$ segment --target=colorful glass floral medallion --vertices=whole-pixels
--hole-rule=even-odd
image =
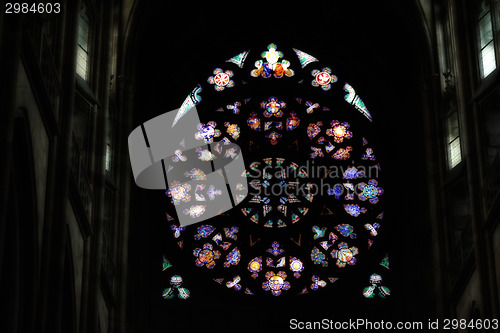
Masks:
[[[335,243],[338,238],[339,237],[332,232],[330,232],[329,237],[330,238],[326,241],[322,241],[319,243],[321,247],[325,250],[328,250],[331,246],[335,244]]]
[[[210,269],[214,268],[216,264],[215,260],[219,259],[221,255],[220,251],[216,250],[213,249],[213,245],[209,243],[205,243],[202,249],[198,248],[197,248],[193,251],[193,255],[197,258],[195,262],[196,266],[201,267],[205,266],[209,269]]]
[[[345,211],[350,215],[354,217],[358,217],[361,213],[365,213],[367,212],[366,208],[360,207],[359,205],[355,204],[345,204],[344,207]]]
[[[281,51],[277,51],[277,46],[274,44],[268,44],[268,51],[264,51],[261,55],[266,61],[260,60],[256,61],[255,64],[256,69],[251,71],[251,76],[256,77],[261,76],[265,78],[270,78],[274,73],[274,77],[279,78],[283,77],[285,75],[290,77],[294,75],[294,71],[289,68],[290,62],[286,60],[279,60],[283,57],[283,53]]]
[[[226,108],[233,111],[234,114],[239,114],[240,110],[239,107],[242,105],[241,102],[237,101],[232,104],[227,105]]]
[[[312,139],[318,135],[321,131],[320,125],[321,127],[322,123],[320,120],[319,122],[315,123],[310,123],[307,129],[307,134],[310,139]]]
[[[299,278],[301,274],[300,273],[304,270],[304,266],[301,260],[297,258],[292,256],[291,258],[290,256],[290,265],[289,263],[290,269],[293,273],[294,271],[294,276],[295,278]]]
[[[364,225],[365,229],[369,231],[371,236],[375,237],[376,236],[378,235],[378,231],[377,230],[380,226],[380,224],[378,223],[370,224],[368,223]]]
[[[218,129],[216,129],[216,123],[217,122],[211,121],[206,124],[201,123],[197,126],[198,132],[195,133],[195,139],[199,140],[203,140],[206,143],[212,143],[214,137],[218,137],[221,135],[221,131]]]
[[[224,267],[228,267],[232,265],[238,265],[238,262],[239,264],[241,258],[241,254],[238,248],[236,246],[226,257],[226,262],[224,263]]]
[[[212,225],[201,225],[201,226],[197,228],[197,234],[193,236],[195,240],[198,240],[202,238],[206,238],[212,234],[215,229]]]
[[[350,146],[345,147],[347,148],[340,148],[331,156],[335,159],[340,160],[346,160],[350,158],[350,151],[352,151],[352,147]]]
[[[314,159],[318,157],[324,157],[324,155],[323,151],[319,148],[311,146],[312,153],[311,151],[310,156],[313,160]]]
[[[353,226],[348,224],[339,224],[341,225],[337,225],[335,228],[342,236],[347,237],[354,239],[356,238],[356,234],[353,232],[354,230]]]
[[[373,153],[373,149],[371,148],[367,148],[366,151],[366,153],[361,155],[361,159],[366,160],[372,160],[372,161],[376,160],[376,156]]]
[[[363,296],[367,298],[373,298],[377,294],[379,297],[384,298],[390,296],[390,289],[387,287],[381,285],[382,281],[382,277],[378,274],[374,273],[369,277],[370,286],[367,287],[363,289]]]
[[[237,240],[238,237],[237,234],[239,232],[239,228],[237,226],[233,226],[230,228],[224,228],[224,233],[226,237],[235,240]]]
[[[250,113],[250,117],[247,119],[247,123],[250,128],[255,131],[261,131],[261,122],[260,118],[258,118],[256,113],[255,112],[251,112],[253,113]]]
[[[295,112],[291,112],[289,118],[287,118],[286,123],[286,130],[289,131],[293,130],[298,127],[300,123],[300,119],[297,116]]]
[[[333,140],[337,143],[341,143],[345,139],[349,139],[353,136],[352,132],[347,129],[350,127],[350,124],[346,122],[341,123],[337,120],[333,120],[330,124],[332,126],[331,128],[326,130],[326,134],[329,136],[333,136]]]
[[[210,76],[207,81],[207,82],[211,84],[215,84],[214,88],[215,88],[216,91],[223,91],[226,87],[229,88],[234,86],[235,84],[233,80],[231,80],[232,76],[234,75],[233,71],[229,70],[224,71],[220,68],[216,68],[213,72],[214,76]]]
[[[189,178],[192,180],[206,180],[207,178],[207,177],[204,171],[200,169],[196,168],[193,168],[193,169],[184,173],[184,176]]]
[[[170,228],[174,233],[174,238],[178,238],[180,237],[182,232],[185,231],[186,227],[181,226],[171,225]]]
[[[315,265],[322,265],[323,267],[327,267],[328,265],[328,261],[324,260],[326,259],[325,253],[324,255],[318,248],[314,247],[311,252],[311,259]]]
[[[268,133],[265,137],[269,139],[270,139],[270,143],[271,145],[275,145],[278,144],[278,139],[282,137],[282,134],[278,133],[274,131]]]
[[[365,201],[368,200],[371,204],[376,204],[379,200],[378,196],[384,194],[384,190],[380,187],[376,187],[378,186],[378,181],[373,179],[372,179],[368,181],[368,184],[364,183],[357,184],[360,191],[362,192],[358,194],[358,196],[361,201]]]
[[[228,122],[225,122],[224,125],[227,129],[226,130],[229,135],[235,140],[236,140],[239,138],[240,134],[240,129],[238,125],[236,124],[232,124]]]
[[[283,253],[285,250],[281,248],[281,245],[276,241],[275,241],[271,244],[271,248],[266,251],[274,256],[276,256]]]
[[[326,67],[321,70],[322,71],[315,69],[311,72],[311,74],[314,78],[312,82],[311,81],[312,86],[316,87],[320,86],[325,92],[331,88],[331,84],[337,82],[338,78],[334,75],[332,75],[332,70],[328,67]]]
[[[214,199],[218,196],[221,196],[223,192],[219,189],[216,189],[215,186],[211,185],[210,184],[209,188],[206,193],[208,194],[209,200],[216,200]]]
[[[189,298],[190,294],[190,292],[187,288],[181,287],[183,283],[183,278],[179,275],[175,275],[171,277],[170,282],[171,287],[164,290],[162,296],[163,298],[168,300],[174,298],[177,291],[177,296],[181,299],[185,299]]]
[[[327,229],[326,227],[321,228],[317,226],[313,226],[312,229],[312,230],[314,233],[313,239],[314,237],[315,241],[316,239],[324,237]]]
[[[257,278],[258,274],[262,269],[262,257],[256,257],[250,261],[247,267],[247,268],[252,274],[251,273],[252,278]]]
[[[271,96],[268,100],[269,101],[263,101],[260,105],[263,110],[264,108],[263,116],[267,118],[274,116],[279,118],[283,116],[283,110],[286,106],[286,103],[283,101],[279,101],[277,97],[276,97]]]
[[[363,170],[359,170],[355,167],[349,167],[343,174],[343,179],[356,179],[364,177],[365,173]]]
[[[242,285],[238,283],[241,281],[241,277],[239,276],[235,276],[232,281],[227,281],[226,283],[226,287],[229,288],[233,288],[238,291],[242,289]]]
[[[202,149],[201,147],[197,147],[196,150],[196,151],[198,154],[198,159],[205,162],[214,160],[216,158],[215,155],[208,150],[206,149]]]
[[[190,184],[180,184],[180,182],[176,181],[174,181],[166,192],[166,195],[172,199],[172,203],[175,205],[181,204],[179,203],[184,202],[189,202],[191,198],[191,197],[188,192],[192,189]]]
[[[206,209],[206,205],[193,205],[183,211],[184,215],[188,215],[193,218],[197,218],[201,216],[205,211]]]
[[[351,247],[349,248],[348,244],[344,242],[338,244],[338,250],[333,250],[331,253],[332,258],[337,259],[336,265],[340,268],[341,268],[345,267],[348,263],[348,265],[355,265],[357,261],[355,257],[355,255],[359,253],[359,251],[357,247]]]
[[[314,110],[319,108],[320,107],[319,103],[314,103],[310,101],[306,101],[305,103],[307,107],[306,112],[309,114],[313,113]]]
[[[326,286],[326,282],[320,279],[317,275],[313,275],[311,279],[313,282],[310,287],[312,288],[310,289],[315,291],[317,290],[321,287],[325,287]]]
[[[287,274],[283,271],[279,271],[276,275],[273,271],[268,271],[265,276],[267,281],[262,284],[262,288],[267,291],[271,291],[274,296],[280,295],[283,290],[288,290],[291,286],[289,282],[285,281]]]
[[[175,163],[179,162],[180,161],[184,162],[187,161],[187,157],[183,155],[182,156],[183,151],[179,149],[177,150],[175,150],[174,153],[175,156],[172,157],[172,161]]]
[[[340,185],[339,184],[335,184],[333,187],[333,188],[328,189],[327,192],[328,195],[333,196],[338,200],[344,192],[344,188]]]

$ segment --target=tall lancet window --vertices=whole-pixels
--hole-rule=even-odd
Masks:
[[[76,73],[85,80],[87,81],[89,77],[89,55],[90,33],[90,18],[86,6],[82,3],[78,28],[78,39],[77,60]]]
[[[459,119],[457,110],[453,110],[447,118],[446,122],[447,132],[448,163],[449,169],[452,169],[459,164],[462,160],[462,156],[460,138]]]
[[[483,1],[479,9],[479,13],[477,19],[478,35],[479,61],[481,78],[484,78],[491,74],[496,68],[496,61],[494,41],[493,25],[491,7],[488,1]]]

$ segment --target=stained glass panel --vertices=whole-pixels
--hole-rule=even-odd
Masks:
[[[196,272],[196,279],[209,279],[216,287],[248,297],[294,297],[336,289],[342,282],[355,284],[351,293],[369,299],[384,299],[391,296],[387,276],[389,260],[384,243],[386,223],[383,219],[384,185],[371,127],[373,118],[357,91],[335,74],[334,66],[325,63],[302,51],[271,43],[259,49],[244,51],[207,71],[207,75],[189,95],[177,114],[177,122],[195,104],[201,117],[193,138],[207,145],[188,152],[181,146],[166,166],[166,172],[174,174],[176,165],[194,158],[205,164],[203,168],[192,168],[179,175],[179,181],[171,183],[165,196],[172,206],[182,206],[184,215],[202,219],[211,202],[233,191],[232,202],[237,208],[221,210],[219,215],[194,225],[180,226],[173,207],[167,208],[170,241],[176,245],[182,257]],[[208,176],[222,159],[238,159],[238,151],[230,145],[236,142],[240,145],[245,169],[238,177],[247,178],[233,185],[213,182]],[[165,298],[189,296],[189,292],[172,285],[164,293]],[[355,279],[357,274],[366,274],[369,266],[369,274]]]

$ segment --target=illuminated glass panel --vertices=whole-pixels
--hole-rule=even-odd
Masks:
[[[448,161],[448,165],[449,169],[452,169],[462,161],[461,144],[460,145],[459,125],[458,114],[455,110],[447,119],[447,143]]]
[[[85,7],[82,7],[80,17],[78,28],[78,41],[77,58],[77,62],[76,73],[80,76],[85,80],[88,80],[89,54],[90,32],[90,19]]]
[[[109,144],[106,145],[105,163],[105,169],[107,172],[111,171],[112,153],[111,149],[111,145]]]
[[[488,10],[482,12],[478,22],[479,38],[479,45],[480,49],[479,56],[481,73],[481,77],[484,78],[493,72],[496,68],[496,59],[494,47],[493,32],[493,28],[492,21],[491,12],[488,7]]]

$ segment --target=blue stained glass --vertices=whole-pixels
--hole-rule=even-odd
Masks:
[[[271,244],[271,248],[266,251],[274,256],[276,256],[283,253],[284,251],[285,250],[279,247],[281,247],[279,243],[276,241],[275,241]]]
[[[335,184],[333,188],[327,190],[327,194],[333,196],[335,196],[336,200],[337,198],[338,200],[343,193],[343,187],[338,184]]]
[[[341,225],[337,225],[335,228],[342,236],[347,237],[354,239],[356,238],[356,234],[353,232],[354,230],[353,226],[352,226],[348,224],[339,224]]]

